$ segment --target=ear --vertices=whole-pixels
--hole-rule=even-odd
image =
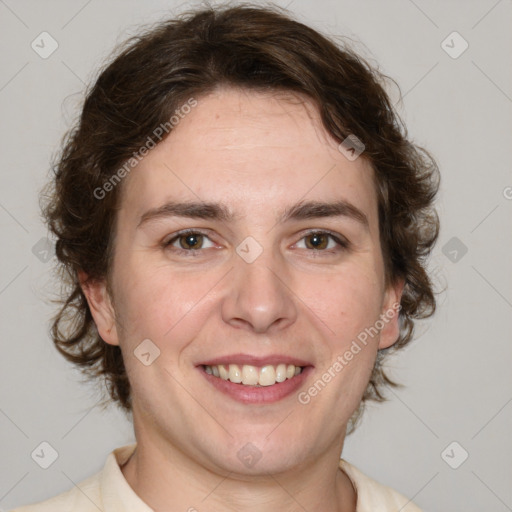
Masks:
[[[79,270],[78,275],[81,288],[86,298],[92,315],[98,331],[102,339],[107,343],[113,345],[119,345],[118,335],[116,327],[115,314],[111,299],[108,293],[105,280],[90,280],[85,272]]]
[[[380,317],[384,325],[380,333],[379,349],[387,348],[393,345],[398,339],[400,333],[399,320],[400,304],[405,282],[405,279],[399,279],[394,283],[390,284],[387,289],[384,298],[382,312]]]

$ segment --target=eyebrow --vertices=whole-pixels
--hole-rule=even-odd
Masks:
[[[160,206],[150,209],[141,215],[137,228],[150,221],[174,216],[198,219],[213,220],[228,222],[232,222],[239,219],[241,215],[236,215],[223,203],[195,201],[185,202],[170,201]],[[311,201],[301,201],[285,209],[277,218],[277,223],[284,223],[291,220],[304,220],[333,217],[346,217],[356,221],[368,230],[369,224],[367,216],[358,208],[345,200],[338,200],[333,202]]]

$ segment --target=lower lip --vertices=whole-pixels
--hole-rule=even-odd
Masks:
[[[203,367],[199,365],[198,369],[203,375],[215,388],[239,402],[250,404],[265,404],[277,402],[298,391],[298,390],[314,367],[309,366],[304,368],[300,374],[284,381],[270,386],[250,386],[231,382],[209,374],[205,372]]]

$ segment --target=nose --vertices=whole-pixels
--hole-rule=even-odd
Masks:
[[[249,263],[240,257],[235,256],[235,267],[230,273],[228,284],[228,292],[222,304],[222,312],[223,320],[231,325],[258,333],[263,333],[282,329],[294,323],[297,317],[297,306],[296,299],[291,288],[291,278],[283,263],[278,257],[274,257],[269,250],[265,250],[255,261]]]

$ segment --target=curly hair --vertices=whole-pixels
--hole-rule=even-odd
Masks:
[[[148,28],[127,40],[98,74],[96,81],[87,91],[79,119],[63,139],[43,208],[45,218],[56,239],[56,252],[60,277],[65,285],[59,311],[52,321],[51,335],[56,348],[89,377],[104,381],[110,399],[127,411],[131,411],[131,392],[120,348],[106,343],[99,336],[78,278],[80,269],[92,280],[109,279],[112,262],[116,213],[123,184],[115,185],[127,171],[127,165],[155,133],[192,97],[198,98],[221,86],[231,86],[258,91],[289,91],[307,96],[318,107],[323,127],[339,143],[354,134],[366,145],[362,157],[372,164],[377,194],[380,236],[387,284],[402,278],[405,282],[399,315],[400,335],[394,346],[379,351],[371,377],[357,413],[361,410],[366,400],[384,401],[383,386],[397,386],[383,371],[382,362],[385,355],[406,345],[412,339],[415,320],[433,315],[436,304],[432,283],[426,270],[426,260],[438,238],[439,220],[433,204],[439,185],[439,168],[429,152],[409,141],[406,129],[382,85],[388,77],[373,67],[346,44],[338,43],[292,18],[283,8],[244,4],[233,7],[208,7],[186,12]]]

